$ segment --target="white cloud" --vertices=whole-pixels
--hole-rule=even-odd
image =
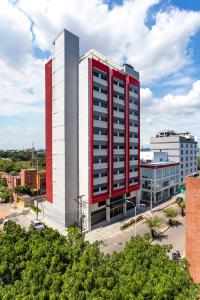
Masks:
[[[198,103],[199,91],[199,85],[198,80],[188,93],[185,88],[189,86],[193,79],[188,75],[183,75],[183,68],[189,69],[192,64],[191,52],[188,47],[191,37],[196,34],[200,27],[200,12],[186,11],[170,6],[164,11],[154,12],[154,23],[150,29],[146,24],[149,9],[162,0],[124,0],[123,5],[115,5],[111,11],[103,0],[42,0],[38,1],[24,0],[12,1],[0,0],[0,108],[0,115],[7,116],[16,116],[35,113],[40,114],[44,112],[44,60],[35,58],[33,54],[33,48],[37,46],[42,50],[51,50],[51,44],[57,34],[65,27],[80,36],[81,54],[91,48],[95,48],[118,63],[126,61],[132,64],[141,74],[141,84],[148,83],[148,87],[141,89],[141,104],[143,135],[143,140],[147,141],[147,137],[151,135],[154,129],[160,129],[170,127],[181,127],[184,121],[187,127],[197,129],[198,120],[196,110],[200,108]],[[180,86],[172,96],[168,91],[163,99],[156,99],[151,90],[151,84],[157,80],[165,79],[169,74],[171,78],[168,83],[162,82],[163,87],[169,85]],[[188,113],[188,117],[179,118]]]
[[[190,131],[194,135],[200,137],[199,129],[200,107],[200,80],[193,83],[190,89],[187,93],[178,95],[168,94],[161,98],[156,98],[150,89],[146,94],[141,93],[141,104],[144,101],[151,101],[151,105],[141,105],[141,131],[142,139],[143,143],[148,144],[149,142],[149,137],[156,133],[157,131],[167,129],[171,129],[177,131]],[[145,96],[149,94],[149,98]]]
[[[155,16],[155,24],[149,29],[146,24],[146,20],[149,9],[160,1],[158,0],[125,0],[121,6],[115,5],[111,11],[108,10],[108,6],[101,0],[70,0],[66,1],[48,0],[35,1],[27,0],[19,0],[19,6],[34,22],[33,30],[36,38],[36,42],[39,47],[44,50],[51,48],[51,42],[60,31],[65,27],[72,31],[80,36],[81,48],[82,52],[92,48],[96,48],[117,61],[122,61],[125,59],[136,67],[141,73],[142,81],[150,82],[150,81],[176,72],[191,62],[191,58],[187,47],[191,37],[200,29],[200,12],[186,11],[171,7],[164,11],[158,12]]]

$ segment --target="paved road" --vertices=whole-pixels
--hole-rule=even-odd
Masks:
[[[169,229],[164,233],[162,238],[159,239],[161,240],[156,240],[155,243],[159,243],[160,245],[171,244],[173,245],[173,250],[171,251],[179,250],[182,256],[184,255],[185,249],[184,237],[185,221],[184,219],[181,219],[179,225]],[[118,252],[122,251],[127,241],[128,241],[133,237],[135,233],[134,226],[132,226],[127,229],[123,231],[121,231],[113,236],[107,239],[102,240],[100,248],[104,253],[113,253],[111,252],[116,251]],[[144,234],[149,232],[149,229],[147,225],[143,222],[136,224],[137,228],[137,234],[143,236]]]
[[[173,227],[167,230],[164,234],[163,238],[159,241],[156,242],[160,244],[161,245],[172,244],[173,246],[172,252],[177,250],[180,251],[182,257],[183,256],[185,255],[185,219],[183,218],[180,219],[180,223],[177,227]],[[170,254],[171,256],[171,253]]]
[[[116,251],[118,252],[122,251],[127,241],[129,241],[135,234],[135,230],[134,225],[122,231],[120,231],[112,237],[102,240],[100,248],[104,253],[113,253],[111,252]],[[149,230],[147,226],[144,222],[141,222],[136,225],[136,233],[143,236],[145,233],[149,232]]]

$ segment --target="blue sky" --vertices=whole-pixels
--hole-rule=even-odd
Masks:
[[[14,1],[0,0],[0,36],[1,40],[0,51],[0,149],[24,148],[30,147],[32,142],[38,148],[44,147],[45,140],[44,99],[44,66],[51,54],[51,43],[55,36],[65,27],[80,36],[80,55],[93,47],[117,63],[123,63],[125,59],[139,71],[141,76],[141,144],[147,146],[150,138],[158,130],[165,129],[184,130],[191,131],[199,140],[200,134],[199,126],[200,108],[200,58],[199,54],[200,42],[200,1],[194,0],[125,0],[106,1],[100,0],[43,0],[39,1],[23,0]]]

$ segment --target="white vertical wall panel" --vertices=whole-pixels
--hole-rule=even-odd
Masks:
[[[84,213],[86,216],[85,220],[87,221],[86,226],[88,231],[90,228],[90,212],[89,189],[89,68],[88,59],[84,59],[79,65],[79,191],[81,195],[85,195],[84,199],[87,203],[87,207],[85,208]]]

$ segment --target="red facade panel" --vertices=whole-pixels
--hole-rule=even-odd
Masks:
[[[130,192],[138,190],[140,187],[140,84],[139,80],[136,79],[130,76],[127,77],[128,89],[128,98],[127,96],[128,102],[128,143],[127,141],[128,147],[127,145],[128,153],[128,188],[127,192]],[[129,97],[129,87],[130,85],[134,86],[138,88],[138,183],[136,184],[129,184],[130,174],[129,176],[130,162],[130,131],[129,127],[130,125],[130,121],[129,104],[130,106]]]
[[[141,164],[140,167],[142,168],[157,169],[169,167],[176,166],[180,164],[178,163],[168,163],[170,164],[158,165],[149,165]]]
[[[52,187],[52,60],[50,60],[45,66],[45,115],[45,119],[46,139],[46,197],[47,201],[52,202],[53,202]]]
[[[110,119],[109,115],[110,107],[110,100],[109,102],[110,96],[110,84],[109,71],[109,67],[94,59],[90,59],[89,62],[89,70],[90,86],[89,84],[90,92],[90,106],[89,104],[90,110],[90,161],[90,200],[92,204],[103,201],[109,198],[110,182],[110,129],[109,131],[110,125]],[[108,75],[108,82],[107,93],[108,105],[107,110],[108,108],[108,172],[107,176],[108,180],[107,185],[108,187],[107,192],[98,195],[94,195],[93,192],[93,172],[94,174],[93,165],[93,69],[96,68],[102,71]]]

